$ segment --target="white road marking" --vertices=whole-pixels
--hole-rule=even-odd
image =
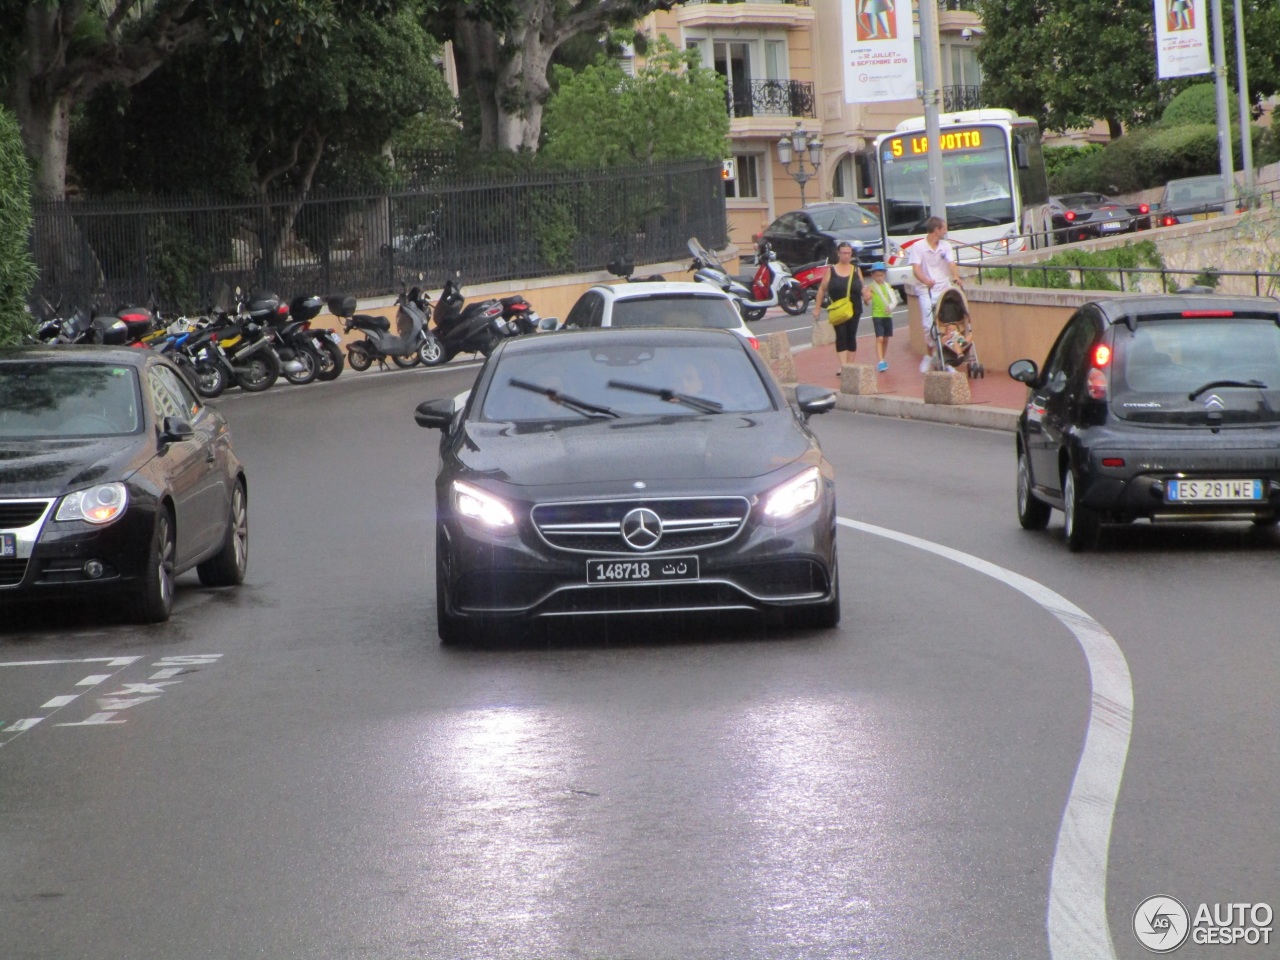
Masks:
[[[0,662],[0,667],[61,665],[87,663],[104,663],[110,666],[127,666],[137,661],[141,657],[115,657],[83,658],[52,660],[8,662]]]
[[[62,727],[93,726],[116,724],[122,724],[126,722],[125,720],[112,720],[115,714],[114,712],[102,712],[94,714],[82,721],[77,722],[59,723],[55,726]]]
[[[58,696],[51,699],[41,706],[41,709],[55,709],[66,705],[79,698],[79,694],[73,695]]]
[[[40,722],[45,718],[37,717],[35,718],[27,718],[18,720],[5,728],[5,733],[19,733],[31,728]]]
[[[102,674],[100,675],[90,675],[79,681],[76,686],[95,686],[111,678],[111,674]]]
[[[179,667],[170,667],[158,671],[149,677],[148,679],[152,681],[162,681],[178,675],[183,672],[185,668]]]
[[[1133,717],[1132,681],[1126,659],[1113,637],[1082,609],[1040,583],[979,558],[915,536],[841,517],[839,524],[930,552],[993,578],[1022,593],[1061,622],[1077,640],[1088,662],[1092,687],[1090,710],[1083,748],[1061,820],[1051,871],[1046,925],[1051,956],[1057,960],[1115,959],[1116,955],[1108,925],[1106,909],[1106,883],[1111,828],[1129,746]]]

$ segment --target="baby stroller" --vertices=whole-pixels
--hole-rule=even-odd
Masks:
[[[976,347],[973,341],[971,316],[963,291],[957,287],[949,287],[936,298],[929,335],[932,354],[932,369],[939,371],[964,369],[969,378],[984,378],[985,370],[978,358]]]

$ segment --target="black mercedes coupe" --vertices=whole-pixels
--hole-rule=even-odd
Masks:
[[[176,367],[152,351],[125,348],[64,346],[53,348],[0,348],[0,605],[17,600],[41,601],[74,596],[121,603],[132,620],[149,623],[167,620],[173,607],[175,576],[193,567],[205,585],[228,586],[241,583],[247,567],[247,490],[244,469],[233,451],[229,428],[221,413],[203,403]]]
[[[441,430],[441,465],[436,481],[436,604],[439,636],[446,643],[473,641],[552,619],[753,611],[788,624],[829,627],[839,621],[834,475],[806,419],[834,408],[835,394],[819,387],[799,386],[792,406],[756,352],[732,331],[612,328],[509,340],[490,357],[465,400],[427,400],[415,412],[419,425]]]

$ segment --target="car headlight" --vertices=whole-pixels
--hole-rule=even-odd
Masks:
[[[784,519],[792,517],[817,501],[820,495],[821,483],[820,470],[816,467],[810,467],[797,476],[780,485],[766,494],[764,512],[766,516],[776,519]]]
[[[128,503],[127,489],[123,483],[113,482],[99,485],[66,495],[62,500],[55,515],[55,521],[67,521],[80,520],[97,525],[109,523],[117,519],[126,510]]]
[[[453,486],[454,507],[458,514],[492,528],[501,528],[515,524],[515,518],[507,504],[500,499],[461,481],[454,481]]]

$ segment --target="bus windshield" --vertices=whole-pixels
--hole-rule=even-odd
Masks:
[[[995,127],[981,127],[980,146],[967,145],[949,150],[945,139],[942,157],[948,227],[954,230],[976,227],[996,227],[1014,223],[1017,219],[1011,182],[1008,140],[1003,130]],[[891,235],[909,235],[923,233],[923,222],[929,214],[929,193],[927,143],[923,136],[903,135],[899,140],[911,146],[896,157],[890,150],[882,150],[883,202],[887,232]]]

